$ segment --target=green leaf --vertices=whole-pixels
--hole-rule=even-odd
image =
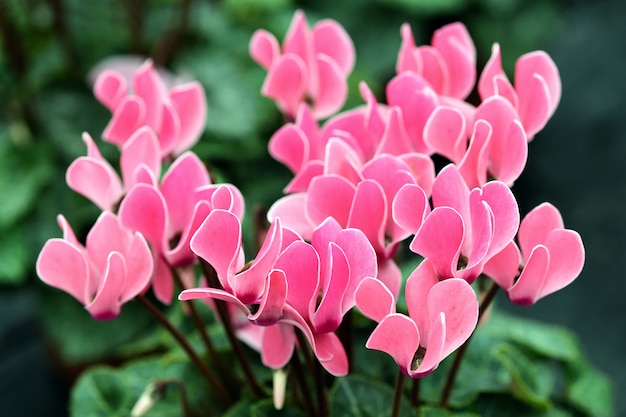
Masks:
[[[94,367],[85,372],[77,381],[71,393],[70,405],[71,415],[76,417],[119,416],[128,416],[139,399],[153,387],[160,386],[159,395],[151,397],[152,403],[145,417],[167,417],[182,414],[181,398],[185,397],[191,410],[198,415],[221,415],[220,402],[193,366],[183,357],[177,354],[167,354],[161,356],[133,361],[120,368],[115,369],[103,366]]]
[[[480,417],[480,415],[469,412],[457,412],[442,408],[438,407],[424,406],[419,408],[419,417]]]
[[[0,205],[0,230],[7,228],[32,210],[37,201],[40,192],[43,186],[50,181],[54,170],[48,158],[47,147],[39,147],[32,143],[18,146],[12,143],[7,136],[0,132],[0,179],[0,195],[4,196],[3,201]]]
[[[331,416],[336,417],[344,416],[359,417],[385,417],[389,416],[393,402],[394,390],[390,387],[375,381],[358,376],[349,376],[337,379],[330,393],[330,406]],[[406,397],[402,402],[399,415],[405,417],[416,416],[410,405]]]
[[[578,414],[573,413],[569,410],[558,407],[554,407],[542,410],[531,407],[516,400],[507,395],[489,395],[485,396],[481,396],[472,407],[478,412],[481,417],[578,417]]]
[[[101,360],[115,355],[120,346],[139,337],[151,329],[153,323],[152,319],[140,306],[133,303],[128,303],[123,306],[122,312],[116,319],[109,321],[97,321],[93,319],[80,303],[68,295],[57,290],[45,287],[41,287],[39,304],[40,308],[39,315],[46,337],[50,339],[53,348],[63,361],[69,365],[85,362]]]
[[[292,408],[287,406],[280,410],[275,409],[272,400],[264,400],[250,406],[248,415],[252,417],[304,417],[305,415],[300,410]]]
[[[26,273],[31,266],[31,262],[29,247],[29,242],[25,239],[26,234],[23,226],[17,226],[7,231],[0,230],[0,284],[8,284],[15,285],[23,283],[26,278]]]
[[[605,375],[590,366],[587,362],[581,361],[572,372],[566,394],[569,401],[573,406],[591,416],[598,417],[607,417],[613,415],[614,411],[614,402],[612,388],[610,381]]]
[[[512,376],[511,389],[513,396],[526,403],[532,406],[545,409],[551,407],[551,401],[550,397],[554,384],[554,376],[550,362],[541,359],[523,349],[511,344],[503,344],[492,351],[493,355],[510,371]]]
[[[547,324],[506,314],[501,311],[497,311],[497,313],[491,315],[488,322],[484,327],[484,331],[497,338],[513,341],[539,355],[569,363],[574,363],[578,361],[582,358],[581,352],[577,341],[573,334],[567,329],[555,325]]]
[[[127,382],[118,372],[111,368],[105,367],[95,367],[85,373],[78,381],[73,388],[71,396],[71,411],[73,416],[92,417],[123,417],[129,414],[127,411],[132,407],[131,400],[128,389]]]
[[[467,5],[468,1],[466,0],[387,0],[385,1],[380,1],[385,5],[392,6],[412,14],[437,14],[457,12],[463,9]]]

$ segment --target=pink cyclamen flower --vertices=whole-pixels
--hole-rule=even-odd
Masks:
[[[66,181],[69,187],[90,200],[103,210],[111,210],[118,204],[124,193],[140,180],[145,171],[160,173],[161,169],[161,158],[158,140],[150,127],[144,126],[133,133],[129,139],[122,146],[120,162],[122,180],[113,167],[102,156],[92,138],[87,133],[83,133],[83,140],[87,148],[87,156],[77,158],[68,168],[66,175]]]
[[[561,95],[561,81],[558,68],[548,54],[543,51],[534,51],[521,56],[516,62],[514,82],[514,88],[502,70],[500,48],[497,43],[493,47],[491,57],[482,72],[478,83],[478,91],[483,101],[491,96],[496,95],[506,98],[516,109],[530,141],[546,124],[558,105]]]
[[[197,81],[178,85],[168,89],[154,68],[152,61],[148,60],[134,72],[130,85],[122,74],[113,70],[105,70],[100,73],[94,86],[95,97],[112,112],[113,116],[102,135],[104,139],[121,147],[138,128],[148,126],[157,134],[162,158],[172,155],[178,155],[193,146],[201,136],[206,120],[207,105],[203,88]]]
[[[422,76],[439,95],[455,99],[463,100],[467,97],[473,88],[476,77],[476,50],[468,31],[462,23],[457,22],[443,26],[433,34],[432,46],[422,46],[416,47],[409,24],[404,24],[401,29],[402,43],[399,53],[396,68],[398,74],[407,71],[412,71]]]
[[[249,48],[252,58],[268,72],[261,91],[264,95],[275,100],[281,111],[290,117],[294,117],[300,104],[308,100],[312,102],[313,114],[318,119],[327,117],[339,110],[345,101],[347,94],[347,78],[353,68],[355,57],[354,47],[350,38],[341,25],[332,20],[322,20],[309,29],[304,12],[296,11],[281,49],[276,38],[266,30],[257,30],[251,39]]]
[[[179,267],[193,264],[196,258],[190,247],[191,238],[208,214],[215,209],[231,210],[239,218],[243,217],[244,205],[242,194],[233,186],[226,184],[211,184],[209,173],[198,157],[193,152],[187,152],[177,158],[162,178],[160,184],[155,181],[160,172],[152,172],[140,166],[135,176],[144,178],[130,189],[120,205],[119,215],[124,225],[143,234],[151,246],[155,260],[155,269],[153,289],[158,299],[165,303],[170,303],[173,296],[173,279],[170,267]]]
[[[415,236],[409,247],[412,251],[430,260],[441,279],[460,277],[472,283],[482,271],[485,263],[509,244],[514,238],[519,226],[519,211],[517,203],[511,191],[503,182],[491,181],[480,188],[469,189],[455,166],[451,164],[444,168],[435,179],[432,198],[434,208],[415,232]],[[400,224],[411,224],[411,220],[400,219],[410,215],[408,208],[401,211],[397,206],[395,214]]]
[[[527,137],[516,111],[504,97],[492,96],[481,102],[470,121],[459,109],[450,106],[440,105],[433,111],[424,128],[424,140],[430,149],[439,154],[444,156],[457,165],[468,186],[472,188],[482,186],[490,179],[497,179],[511,186],[522,172],[525,166],[528,152]]]
[[[223,288],[197,288],[184,291],[180,294],[179,299],[212,298],[229,302],[243,312],[251,325],[264,327],[260,330],[238,325],[248,343],[260,350],[263,363],[275,369],[283,367],[291,357],[295,344],[295,326],[303,332],[321,363],[333,375],[344,375],[347,371],[347,358],[342,346],[334,332],[340,324],[343,316],[354,304],[354,289],[365,276],[376,276],[376,256],[366,237],[356,229],[342,230],[334,219],[329,219],[315,230],[311,244],[305,242],[296,234],[282,226],[279,218],[273,221],[261,250],[249,267],[242,270],[241,227],[238,219],[227,211],[216,210],[210,214],[194,236],[192,246],[195,252],[213,266]]]
[[[485,267],[485,273],[506,290],[510,300],[516,304],[525,305],[533,304],[540,299],[569,285],[581,272],[584,264],[585,254],[584,248],[580,235],[575,231],[564,228],[563,221],[558,209],[549,203],[543,203],[535,208],[525,216],[521,223],[518,238],[522,254],[513,242],[490,261]]]
[[[415,184],[430,192],[434,170],[431,160],[424,155],[414,153],[397,156],[386,154],[381,155],[364,164],[359,155],[345,142],[335,137],[328,142],[324,166],[324,173],[313,178],[306,192],[290,194],[277,201],[268,211],[268,218],[273,219],[279,216],[286,225],[294,229],[306,239],[310,238],[313,229],[325,221],[327,217],[333,217],[343,228],[356,228],[362,230],[369,239],[379,258],[379,276],[396,294],[400,285],[400,272],[393,259],[398,243],[411,234],[396,224],[392,216],[393,197],[404,184]],[[423,195],[425,200],[428,192]]]
[[[357,287],[356,298],[356,305],[365,315],[378,323],[366,343],[367,348],[386,352],[394,359],[404,374],[413,378],[424,377],[436,369],[441,361],[464,343],[476,327],[478,316],[478,303],[474,291],[464,279],[454,278],[440,281],[432,264],[426,259],[412,273],[406,281],[406,299],[409,316],[396,312],[395,306],[396,300],[392,293],[378,280],[367,278]]]
[[[103,212],[87,235],[86,243],[84,247],[78,242],[70,226],[63,216],[58,216],[57,220],[63,232],[63,239],[55,238],[48,240],[40,252],[36,265],[37,273],[43,282],[68,293],[81,302],[93,317],[98,320],[110,320],[119,315],[122,305],[144,291],[149,284],[153,268],[153,260],[146,241],[140,233],[133,232],[123,226],[118,217],[109,212]]]

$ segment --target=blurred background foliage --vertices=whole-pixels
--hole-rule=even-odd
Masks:
[[[248,57],[248,41],[256,28],[265,28],[282,40],[296,7],[304,9],[311,24],[323,18],[337,19],[353,38],[358,58],[351,78],[347,108],[363,103],[356,85],[364,79],[382,102],[386,82],[394,75],[395,61],[400,44],[399,25],[409,21],[418,44],[429,43],[433,31],[444,24],[459,20],[465,23],[477,46],[479,69],[487,62],[493,41],[501,44],[505,69],[510,76],[518,55],[542,48],[553,54],[564,78],[563,108],[574,102],[569,87],[587,92],[590,100],[580,105],[595,109],[604,102],[583,86],[572,86],[570,80],[597,79],[588,58],[570,59],[580,44],[581,56],[595,31],[604,25],[604,39],[614,41],[609,24],[619,25],[620,2],[571,2],[552,0],[95,0],[0,0],[0,197],[0,358],[0,409],[10,409],[34,390],[48,390],[47,399],[24,415],[52,415],[50,409],[64,415],[68,383],[82,365],[109,356],[120,343],[136,339],[150,324],[144,314],[128,305],[118,322],[94,323],[70,297],[41,285],[34,272],[36,256],[46,239],[60,235],[54,216],[63,212],[80,237],[88,231],[97,216],[97,208],[65,186],[65,170],[75,158],[86,153],[80,135],[85,131],[98,139],[111,115],[92,95],[90,74],[94,67],[111,56],[147,56],[182,79],[198,79],[205,87],[209,108],[205,132],[194,150],[207,162],[219,180],[236,184],[246,197],[248,211],[267,207],[280,196],[291,174],[267,155],[267,141],[283,120],[273,103],[259,94],[265,72]],[[564,157],[581,142],[558,134],[556,120],[535,140],[553,145],[531,145],[528,171],[536,170],[539,174],[524,174],[516,189],[523,214],[547,198],[563,210],[567,226],[578,230],[586,238],[585,207],[577,206],[578,186],[566,179],[594,170],[576,158],[574,165]],[[596,340],[587,340],[594,316],[587,312],[585,323],[572,323],[567,309],[585,310],[575,303],[584,298],[573,295],[558,299],[554,310],[546,309],[552,298],[538,308],[546,319],[571,325],[583,339],[583,347],[591,351],[591,359],[623,382],[626,378],[610,365],[613,357],[592,346],[610,344],[608,329]],[[588,245],[589,259],[583,278],[608,275],[591,269],[610,264],[609,250]],[[118,155],[114,146],[97,141],[104,155],[114,162]],[[69,379],[59,375],[60,364],[72,364]],[[532,162],[539,152],[547,153],[540,166]],[[26,392],[18,388],[20,382],[34,379]],[[593,250],[603,253],[604,259],[593,264]],[[583,158],[586,149],[579,147],[575,157]],[[575,286],[581,294],[592,286]],[[554,178],[558,185],[550,187],[548,178]],[[611,151],[609,139],[603,151]],[[602,20],[606,12],[614,19]],[[619,406],[626,411],[624,399]]]

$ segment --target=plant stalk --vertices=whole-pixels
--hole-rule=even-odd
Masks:
[[[139,295],[135,299],[154,316],[157,320],[177,341],[196,365],[212,387],[216,390],[218,397],[222,399],[228,405],[233,403],[231,396],[211,370],[193,349],[182,333],[177,329],[153,303],[143,296]]]
[[[475,332],[474,331],[465,342],[458,350],[456,354],[447,378],[440,401],[440,405],[445,408],[448,408],[448,404],[450,399],[453,387],[462,361],[472,338]],[[480,303],[477,323],[479,323],[483,315],[494,299],[499,287],[494,281],[489,289],[488,289]]]
[[[394,395],[393,404],[391,413],[391,417],[397,417],[399,416],[402,399],[405,377],[401,370],[399,370],[398,375],[396,381]]]
[[[239,340],[234,331],[227,306],[224,301],[215,299],[214,302],[219,316],[234,353],[237,357],[244,373],[255,395],[261,397],[266,396],[265,390],[258,382]],[[202,258],[198,258],[200,263],[201,269],[208,282],[209,286],[216,288],[221,288],[219,280],[213,267]]]

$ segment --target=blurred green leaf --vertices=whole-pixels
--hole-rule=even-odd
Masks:
[[[516,343],[527,348],[536,354],[566,362],[573,363],[578,361],[582,358],[580,349],[577,341],[573,334],[568,330],[558,326],[522,318],[507,314],[501,311],[497,311],[497,313],[491,315],[488,321],[484,327],[484,331],[497,338],[514,341]]]
[[[419,408],[419,417],[480,417],[480,415],[469,412],[459,412],[451,411],[447,409],[436,407],[425,406]]]
[[[550,362],[536,358],[535,355],[529,354],[525,350],[510,344],[503,344],[492,351],[493,355],[510,371],[512,376],[511,385],[511,391],[513,396],[530,405],[540,408],[546,409],[551,406],[551,401],[550,396],[554,386],[554,375],[552,371]]]
[[[184,389],[184,394],[192,410],[198,415],[220,415],[220,401],[211,391],[200,375],[184,356],[169,354],[153,358],[141,359],[129,363],[118,369],[101,366],[92,368],[83,374],[74,386],[71,395],[70,409],[72,416],[80,417],[91,416],[127,416],[142,395],[147,393],[156,383],[163,386],[163,394],[155,398],[153,405],[144,416],[151,417],[165,417],[181,415],[181,389]]]
[[[32,143],[21,146],[15,145],[0,133],[0,180],[0,195],[4,196],[3,202],[0,206],[0,230],[8,228],[34,208],[37,203],[39,194],[43,186],[50,181],[54,170],[47,156],[48,147],[39,147]]]
[[[358,417],[385,417],[389,415],[393,403],[394,391],[391,387],[372,380],[355,375],[337,379],[330,392],[330,411],[332,416],[337,417],[345,416]],[[408,400],[403,400],[399,415],[405,417],[416,416],[410,405]]]
[[[17,227],[14,227],[7,231],[0,230],[0,284],[8,284],[15,285],[23,283],[26,279],[26,272],[31,268],[30,261],[29,241],[24,237],[28,235],[24,232],[25,226],[21,225]]]
[[[383,1],[379,0],[380,3],[385,5],[395,7],[410,14],[439,14],[457,12],[464,8],[469,2],[468,0],[389,0]]]
[[[303,417],[306,415],[301,411],[288,406],[287,406],[280,410],[275,409],[273,402],[274,401],[267,399],[251,405],[249,411],[249,416],[254,417]]]
[[[570,382],[568,386],[566,394],[569,401],[573,406],[591,416],[598,417],[606,417],[614,415],[614,402],[612,388],[610,381],[606,376],[593,368],[583,359],[575,365],[569,377]]]
[[[71,365],[106,359],[111,357],[121,345],[139,337],[152,328],[152,318],[140,306],[133,303],[128,303],[123,307],[122,312],[114,321],[97,321],[93,319],[80,303],[68,295],[57,290],[42,287],[40,295],[40,320],[44,330],[44,334],[49,338],[54,349],[64,363]]]

